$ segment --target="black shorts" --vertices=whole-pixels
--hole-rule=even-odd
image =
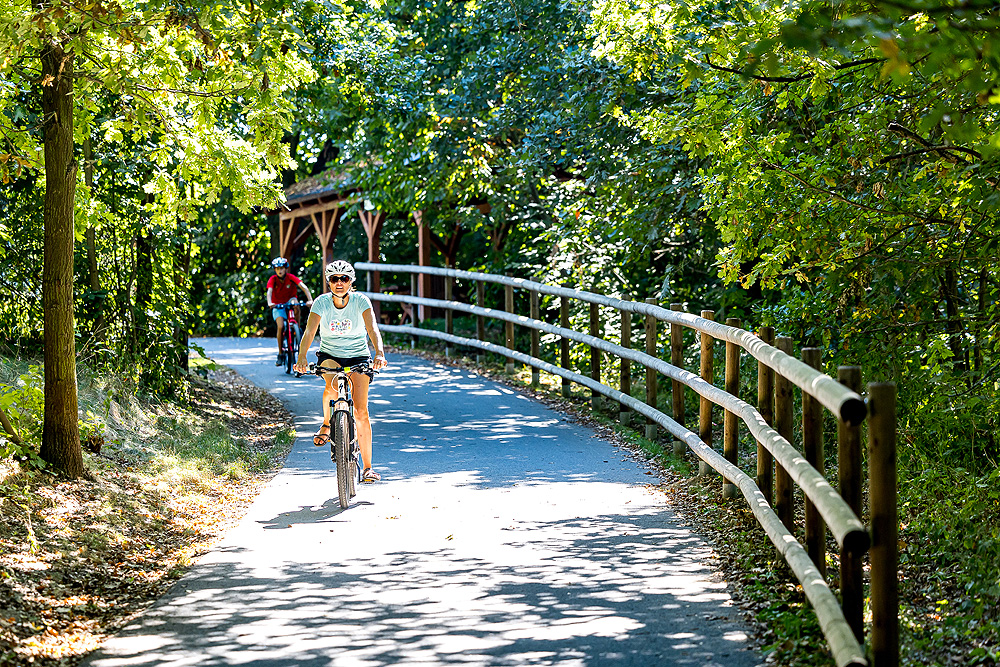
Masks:
[[[373,358],[369,355],[350,357],[336,357],[322,351],[317,351],[317,365],[322,365],[325,360],[331,360],[340,367],[347,367],[352,366],[366,362],[370,364]],[[371,382],[374,377],[374,371],[365,372]]]

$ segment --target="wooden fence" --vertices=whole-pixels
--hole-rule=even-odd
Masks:
[[[354,265],[362,270],[413,274],[411,295],[367,293],[374,301],[413,304],[411,325],[381,325],[384,331],[443,340],[450,355],[455,344],[505,356],[509,371],[519,362],[533,368],[533,384],[538,384],[539,370],[561,376],[566,396],[573,381],[590,389],[595,406],[605,396],[619,404],[623,421],[631,410],[645,417],[647,436],[653,437],[659,425],[677,439],[675,449],[688,448],[701,459],[703,474],[712,469],[721,474],[724,497],[741,495],[801,585],[818,618],[836,664],[896,667],[899,663],[898,632],[896,465],[896,386],[891,383],[869,383],[866,401],[861,395],[860,368],[840,367],[837,380],[820,372],[821,350],[804,347],[801,360],[792,357],[793,341],[764,326],[758,336],[739,327],[739,320],[715,323],[713,312],[685,313],[679,303],[663,309],[652,299],[636,302],[511,277],[430,267],[361,263]],[[823,408],[830,410],[838,424],[838,491],[824,475]],[[738,398],[740,359],[744,351],[757,360],[757,407]],[[826,531],[830,530],[840,550],[840,601],[826,582]],[[738,468],[740,422],[757,441],[756,469],[753,476]],[[443,300],[415,297],[419,274],[445,276],[447,297]],[[693,329],[700,338],[701,355],[698,375],[683,368],[684,329]],[[870,531],[862,522],[863,497],[862,426],[867,419]],[[621,338],[619,344],[602,339],[601,308],[615,310],[621,318]],[[590,347],[590,376],[570,371],[570,340]],[[590,325],[587,334],[568,328],[571,299],[590,305]],[[700,396],[698,434],[684,426],[685,386]],[[559,336],[559,366],[540,360],[539,331]],[[601,383],[602,352],[621,359],[618,389]],[[454,335],[453,312],[469,313],[477,318],[477,339]],[[445,332],[420,328],[420,306],[445,310]],[[800,388],[802,399],[802,452],[793,447],[793,387]],[[559,297],[559,325],[542,321],[538,310],[541,293]],[[646,367],[646,402],[631,397],[631,362]],[[805,498],[804,545],[796,539],[794,484],[800,487]],[[868,553],[871,625],[865,653],[863,559]],[[656,406],[658,375],[671,379],[671,417]],[[484,307],[485,282],[504,286],[505,310]],[[724,389],[713,386],[715,341],[725,342]],[[634,314],[644,317],[646,351],[631,349],[631,323]],[[712,419],[715,405],[724,410],[722,454],[712,448]],[[486,341],[485,318],[504,321],[505,346]],[[657,355],[658,322],[669,324],[670,364]],[[455,279],[474,287],[476,305],[451,300]],[[514,289],[529,291],[530,315],[514,313]],[[530,352],[515,349],[514,325],[530,329]]]

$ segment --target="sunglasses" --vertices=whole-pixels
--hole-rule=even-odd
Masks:
[[[345,275],[333,275],[328,280],[333,283],[350,283],[351,281],[350,277]]]

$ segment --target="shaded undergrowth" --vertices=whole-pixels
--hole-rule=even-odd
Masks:
[[[294,439],[289,415],[276,399],[220,370],[209,380],[192,377],[185,404],[136,396],[128,381],[84,372],[80,382],[80,404],[88,478],[79,480],[63,480],[38,468],[32,456],[6,457],[0,480],[0,664],[72,665],[136,612],[155,600],[249,505],[263,482],[276,470]],[[34,371],[28,363],[5,360],[0,380],[9,390],[23,388]],[[11,410],[27,448],[34,447],[31,405],[16,405]]]

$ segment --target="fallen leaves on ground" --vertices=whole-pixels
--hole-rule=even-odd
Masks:
[[[110,446],[103,454],[89,457],[90,479],[66,481],[44,474],[28,474],[10,470],[0,481],[0,665],[57,665],[70,667],[164,593],[197,556],[205,552],[239,519],[276,469],[234,478],[220,474],[198,488],[182,488],[190,479],[155,477],[141,461],[118,455]],[[291,428],[291,417],[278,400],[228,370],[214,371],[208,381],[196,381],[192,388],[192,404],[186,409],[203,419],[221,420],[250,456],[264,451],[280,464],[289,447],[276,441],[277,434]]]

